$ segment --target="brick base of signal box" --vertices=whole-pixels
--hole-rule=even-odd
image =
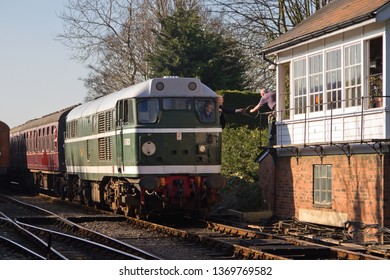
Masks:
[[[390,158],[387,152],[382,157],[377,154],[355,154],[349,158],[345,155],[331,155],[323,157],[322,164],[328,164],[332,166],[332,203],[328,206],[318,206],[313,203],[313,165],[322,163],[319,156],[286,157],[274,157],[270,154],[261,161],[259,170],[260,178],[259,182],[262,196],[262,206],[264,210],[272,210],[275,216],[282,218],[296,218],[301,221],[327,225],[341,227],[348,221],[355,223],[370,224],[376,224],[390,227]]]

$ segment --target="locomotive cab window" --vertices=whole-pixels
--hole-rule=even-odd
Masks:
[[[213,99],[203,99],[201,100],[196,100],[196,108],[200,121],[206,123],[210,123],[215,122],[216,118],[216,111],[215,100]]]
[[[188,110],[188,111],[192,110],[192,99],[190,98],[164,98],[163,101],[163,109],[166,110]]]
[[[160,108],[159,107],[159,103],[158,99],[148,99],[146,100],[142,100],[137,103],[137,113],[138,123],[154,123],[157,121]]]

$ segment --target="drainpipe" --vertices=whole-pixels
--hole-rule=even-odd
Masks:
[[[276,64],[273,60],[271,60],[268,58],[267,58],[265,53],[260,53],[261,57],[262,55],[263,60],[264,60],[269,63],[275,66],[277,66],[277,62]]]

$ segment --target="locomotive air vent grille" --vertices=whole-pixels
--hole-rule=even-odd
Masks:
[[[98,133],[103,133],[105,130],[105,115],[104,113],[100,113],[98,116]]]
[[[112,139],[109,137],[105,137],[107,138],[99,138],[98,141],[99,156],[99,160],[112,160]]]
[[[87,150],[87,160],[89,161],[91,157],[90,150],[90,145],[89,141],[91,140],[87,140],[86,142]]]
[[[110,112],[106,112],[105,117],[106,115],[105,122],[105,131],[111,131],[112,129],[112,113]]]
[[[105,160],[105,138],[100,138],[98,139],[99,155],[99,160]]]
[[[105,138],[106,140],[106,159],[108,160],[112,160],[112,141],[111,137]]]

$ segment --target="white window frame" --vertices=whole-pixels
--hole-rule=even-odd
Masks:
[[[360,45],[359,49],[360,58],[359,62],[350,66],[351,67],[358,67],[359,69],[360,80],[358,86],[363,96],[368,94],[365,88],[366,82],[364,81],[366,64],[364,52],[366,48],[364,44],[370,38],[365,38],[357,41],[348,42],[348,44],[342,44],[336,47],[325,49],[320,52],[313,52],[306,55],[297,57],[291,60],[291,75],[290,86],[291,90],[290,103],[290,107],[291,111],[290,120],[300,120],[304,118],[311,118],[334,114],[349,113],[361,111],[361,96],[359,98],[354,106],[346,107],[346,88],[345,73],[346,75],[345,50],[353,46]],[[322,69],[323,89],[323,100],[324,106],[322,110],[323,111],[311,112],[309,107],[305,110],[301,110],[297,113],[295,102],[298,96],[306,95],[306,107],[310,102],[310,87],[309,60],[312,56],[322,54],[323,65]],[[327,106],[328,101],[327,78],[327,65],[326,56],[329,52],[340,50],[340,62],[341,68],[336,71],[341,70],[340,76],[341,80],[341,108],[337,108],[333,109],[333,113]],[[295,63],[304,61],[305,68],[304,71],[305,74],[301,73],[297,76],[297,71]],[[306,89],[306,94],[298,95],[297,85]],[[377,34],[374,36],[370,36],[373,38],[381,36],[381,34]],[[305,86],[301,85],[305,82]],[[384,68],[383,73],[386,72]]]
[[[343,47],[343,56],[344,60],[343,65],[343,71],[344,75],[343,80],[343,84],[344,96],[343,96],[345,112],[355,112],[356,108],[360,108],[361,104],[361,98],[364,94],[363,85],[363,80],[364,75],[363,70],[363,41],[359,41],[350,44]],[[355,47],[355,46],[359,46],[355,53],[352,50],[350,59],[351,60],[347,59],[347,49]],[[348,96],[348,90],[355,91]],[[351,77],[349,81],[351,83],[347,83],[347,77]]]
[[[290,107],[293,106],[294,110],[292,110],[292,114],[296,116],[303,116],[306,114],[307,98],[308,91],[307,90],[307,57],[302,57],[292,61],[292,71],[293,75],[292,82],[292,86],[291,86],[293,94],[291,96],[291,103]],[[302,61],[304,68],[300,74],[296,69],[296,63],[299,63]],[[303,104],[301,104],[300,100],[303,100]]]
[[[318,114],[323,115],[325,98],[324,100],[324,52],[319,52],[321,53],[316,53],[308,56],[308,101],[307,99],[308,108],[307,113],[312,116]],[[318,87],[318,89],[313,90],[313,87]],[[318,57],[319,61],[316,60]]]
[[[326,164],[314,164],[313,167],[313,204],[316,206],[321,206],[332,207],[332,187],[333,183],[332,176],[332,165]]]
[[[330,111],[337,112],[341,111],[343,108],[343,76],[342,61],[343,63],[342,55],[342,51],[340,47],[335,49],[329,49],[324,52],[325,62],[325,78],[324,76],[325,82],[325,94],[324,98],[326,101],[326,108],[327,114],[330,114]],[[339,52],[340,61],[338,65],[333,65],[335,64],[330,65],[328,58],[328,54],[334,53]],[[328,82],[333,82],[335,81],[340,83],[334,87],[328,88]],[[340,91],[340,96],[336,96],[336,98],[329,98],[329,94],[333,95],[334,91],[337,94],[338,91]],[[328,79],[328,75],[337,76],[336,80]],[[335,106],[330,102],[335,102],[336,100]]]

